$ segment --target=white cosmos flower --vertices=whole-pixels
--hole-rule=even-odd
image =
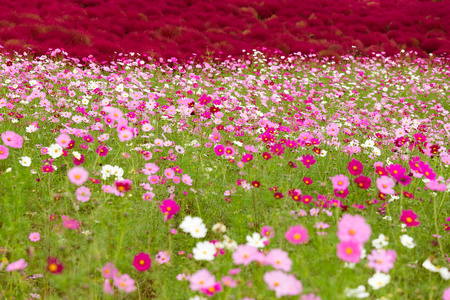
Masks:
[[[390,275],[378,272],[368,279],[368,283],[372,288],[376,290],[381,288],[387,285],[390,281],[391,276]]]
[[[216,253],[216,249],[215,245],[208,241],[204,241],[206,242],[198,242],[193,250],[193,258],[196,260],[203,260],[210,261],[214,260],[214,254]]]
[[[430,260],[428,258],[422,265],[424,268],[432,272],[439,272],[439,268],[438,268],[432,264]]]
[[[400,235],[400,240],[403,246],[404,246],[410,249],[414,248],[416,245],[413,238],[405,234],[401,236]]]
[[[52,144],[48,149],[48,154],[54,159],[55,159],[59,157],[63,154],[63,148],[58,144]]]
[[[231,239],[226,235],[223,235],[224,239],[223,244],[225,248],[226,249],[232,252],[233,252],[237,249],[238,245],[237,242]]]
[[[216,232],[224,233],[226,230],[226,226],[222,223],[218,223],[216,224],[212,227],[212,229],[215,233]]]
[[[81,154],[79,152],[75,151],[72,152],[74,153],[72,153],[74,157],[78,160],[82,159],[81,158]]]
[[[372,241],[372,243],[373,247],[377,249],[381,249],[387,246],[389,243],[386,238],[384,234],[380,234],[378,238]]]
[[[179,227],[185,232],[191,234],[192,237],[197,238],[202,238],[206,236],[207,230],[207,229],[201,218],[197,217],[186,216],[182,222]]]
[[[264,242],[269,240],[265,237],[262,238],[260,234],[258,233],[253,233],[253,236],[247,235],[246,239],[247,241],[247,245],[258,248],[263,248],[265,247]]]
[[[364,285],[360,285],[355,289],[346,288],[344,291],[347,297],[360,298],[358,299],[370,297],[369,296],[370,294],[366,292],[366,289]]]
[[[19,160],[19,162],[22,166],[29,167],[31,165],[31,161],[30,157],[26,156],[23,157],[22,156]]]

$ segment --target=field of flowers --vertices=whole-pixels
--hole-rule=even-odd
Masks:
[[[256,50],[235,58],[183,63],[132,54],[103,66],[87,59],[83,67],[58,48],[49,56],[17,55],[12,59],[0,55],[1,91],[0,112],[0,299],[298,299],[305,300],[358,298],[377,299],[450,299],[450,200],[450,144],[450,77],[449,60],[438,58],[419,59],[406,52],[389,58],[379,54],[371,58],[346,55],[339,62],[318,58],[315,54],[282,56],[274,54],[267,56]]]

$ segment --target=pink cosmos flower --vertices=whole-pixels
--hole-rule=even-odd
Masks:
[[[9,151],[8,147],[4,146],[5,145],[0,145],[0,160],[6,159],[9,155]]]
[[[236,250],[232,255],[233,260],[234,264],[238,265],[242,264],[246,266],[247,266],[252,262],[254,261],[258,253],[258,249],[249,245],[245,244],[246,245],[239,245]]]
[[[225,286],[233,288],[237,286],[237,281],[235,281],[232,277],[228,276],[223,276],[221,280],[222,282]]]
[[[170,256],[169,252],[165,251],[159,251],[158,254],[155,255],[155,259],[159,264],[163,264],[169,262],[171,257]]]
[[[308,232],[306,228],[302,227],[301,225],[296,225],[298,226],[293,226],[289,228],[289,229],[285,234],[286,239],[293,244],[305,244],[308,242],[309,238]]]
[[[264,274],[263,278],[267,285],[269,290],[274,290],[277,298],[285,296],[293,296],[298,295],[303,291],[303,287],[300,281],[296,279],[294,275],[288,274],[283,273],[285,272],[279,271],[269,271]]]
[[[436,180],[431,180],[427,183],[426,184],[426,188],[427,186],[430,190],[437,191],[446,191],[447,187],[448,186],[444,183],[440,183]]]
[[[123,142],[132,140],[133,136],[133,134],[130,130],[126,129],[119,132],[118,131],[118,135],[119,141]]]
[[[155,164],[153,163],[148,163],[146,164],[145,165],[143,170],[142,170],[145,175],[150,175],[154,174],[158,172],[160,168]]]
[[[357,243],[362,244],[369,240],[372,232],[370,225],[367,224],[364,217],[357,215],[353,216],[349,214],[344,214],[338,223],[338,230],[337,235],[340,241],[354,241]]]
[[[321,300],[321,298],[320,297],[315,295],[314,293],[309,293],[311,294],[305,294],[301,296],[300,300]]]
[[[151,265],[151,259],[149,255],[149,254],[140,252],[142,253],[140,253],[134,257],[133,264],[137,271],[145,271],[149,269]]]
[[[109,261],[102,269],[102,273],[105,278],[109,279],[113,279],[117,275],[118,271],[114,264],[110,262]]]
[[[6,131],[6,132],[1,134],[1,138],[2,138],[4,144],[12,148],[22,148],[23,142],[23,138],[19,135],[12,131]]]
[[[355,176],[360,175],[363,171],[364,166],[363,165],[361,162],[353,158],[352,161],[350,161],[348,165],[348,169],[351,175]]]
[[[273,238],[274,236],[274,229],[270,226],[266,226],[262,227],[261,231],[261,235],[264,237],[269,238]]]
[[[91,193],[89,188],[84,186],[82,186],[77,189],[75,193],[77,200],[81,202],[86,202],[90,199]]]
[[[166,170],[165,168],[164,174],[168,179],[172,179],[174,177],[175,173],[173,169],[171,168],[167,168]]]
[[[387,273],[394,267],[394,263],[396,259],[396,252],[393,250],[378,249],[374,249],[371,254],[370,253],[367,257],[368,261],[368,266],[373,269],[377,272],[382,272]]]
[[[116,286],[120,291],[124,291],[126,293],[130,293],[136,290],[135,281],[127,274],[123,274],[123,275],[116,277],[114,277],[114,286]]]
[[[104,294],[105,293],[110,295],[114,295],[114,290],[111,284],[110,280],[106,279],[105,279],[103,287]]]
[[[30,234],[29,237],[30,241],[35,242],[39,241],[40,239],[40,233],[38,232],[34,232]]]
[[[80,186],[84,184],[88,179],[89,175],[89,172],[87,171],[82,167],[74,167],[68,171],[68,177],[70,182],[76,185]]]
[[[60,134],[57,138],[55,138],[56,143],[62,147],[66,149],[71,141],[70,135],[62,133],[64,134]]]
[[[330,178],[332,182],[333,188],[334,189],[340,191],[340,190],[344,190],[349,186],[349,182],[348,178],[344,175],[342,174],[340,174]]]
[[[142,197],[143,199],[143,200],[151,202],[152,200],[155,196],[155,194],[151,192],[146,192],[148,193],[144,193]]]
[[[362,248],[361,244],[353,240],[346,240],[348,241],[343,241],[338,244],[337,247],[337,255],[341,260],[352,263],[357,263],[360,261],[361,253],[361,248]]]
[[[187,174],[183,174],[182,177],[183,184],[184,182],[186,185],[190,185],[191,186],[193,181],[191,177]]]
[[[421,221],[416,221],[417,217],[417,215],[411,210],[404,210],[401,215],[400,217],[400,221],[405,223],[408,227],[414,227],[419,226],[420,222]]]
[[[9,264],[8,265],[5,269],[6,272],[9,272],[21,270],[27,267],[28,265],[28,263],[24,260],[26,259],[20,259],[20,260],[13,262]]]
[[[377,178],[377,186],[378,190],[384,194],[390,195],[395,194],[395,190],[392,188],[395,186],[395,182],[393,179],[386,176],[382,176],[379,178]]]
[[[442,298],[442,300],[450,300],[450,287],[448,288],[445,290],[444,290]]]
[[[228,158],[234,156],[236,153],[235,149],[231,146],[226,146],[224,149],[224,154],[226,158]]]
[[[191,275],[189,279],[190,284],[189,288],[193,291],[200,291],[201,289],[208,288],[214,285],[216,281],[215,280],[215,276],[214,276],[206,269],[202,269]]]
[[[273,249],[266,255],[265,259],[265,263],[272,266],[274,268],[278,270],[282,270],[286,272],[290,272],[292,265],[292,261],[289,257],[288,253],[280,249]]]

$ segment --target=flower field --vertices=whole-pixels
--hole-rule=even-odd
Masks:
[[[423,60],[406,51],[389,57],[378,54],[374,58],[345,55],[334,61],[314,55],[266,53],[256,50],[235,57],[185,62],[135,54],[104,64],[87,59],[82,64],[58,48],[47,55],[16,54],[14,58],[1,55],[0,148],[0,299],[299,299],[304,300],[360,298],[375,299],[450,299],[450,170],[450,92],[449,60],[432,56]]]

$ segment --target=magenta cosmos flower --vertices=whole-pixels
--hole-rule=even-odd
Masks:
[[[83,185],[88,179],[89,173],[90,172],[86,171],[83,167],[74,167],[68,171],[68,177],[70,182],[79,186]]]
[[[350,161],[348,165],[348,169],[351,175],[355,176],[360,175],[363,171],[363,164],[359,161],[353,158],[352,161]]]
[[[357,185],[359,188],[364,189],[368,189],[371,185],[372,180],[371,179],[370,177],[366,177],[362,175],[360,175],[360,176],[354,179],[354,181]]]
[[[301,226],[302,225],[298,225],[296,226],[290,227],[288,231],[285,234],[286,239],[293,244],[306,244],[308,241],[309,237],[307,229]]]
[[[96,153],[100,156],[106,156],[108,152],[108,148],[106,146],[102,145],[101,145],[96,149]]]
[[[180,208],[174,200],[170,199],[165,199],[167,200],[163,200],[162,205],[160,205],[161,212],[165,215],[165,218],[170,219],[178,212]]]
[[[1,134],[1,138],[2,138],[4,144],[12,148],[22,148],[23,142],[23,138],[19,135],[12,131],[6,131],[6,132]]]
[[[362,248],[361,244],[353,240],[347,240],[349,241],[344,241],[340,242],[337,246],[337,255],[341,260],[352,263],[358,263],[360,259],[361,255],[361,248]]]
[[[309,169],[311,165],[315,164],[316,162],[315,158],[313,157],[315,156],[309,155],[303,155],[301,159],[301,161],[305,166],[305,167]]]
[[[411,210],[404,210],[401,215],[400,217],[400,221],[405,223],[408,227],[414,227],[419,226],[420,222],[416,220],[418,216]]]
[[[360,244],[362,244],[368,241],[371,235],[371,227],[365,221],[364,217],[357,215],[353,216],[349,214],[344,214],[340,221],[338,223],[338,230],[337,235],[340,241],[354,241]]]
[[[349,182],[348,178],[344,175],[342,174],[340,174],[330,178],[332,182],[333,188],[333,189],[338,190],[344,190],[349,186]]]
[[[149,255],[149,254],[140,252],[142,253],[140,253],[134,257],[133,264],[137,271],[145,271],[149,269],[151,265],[151,259]]]

